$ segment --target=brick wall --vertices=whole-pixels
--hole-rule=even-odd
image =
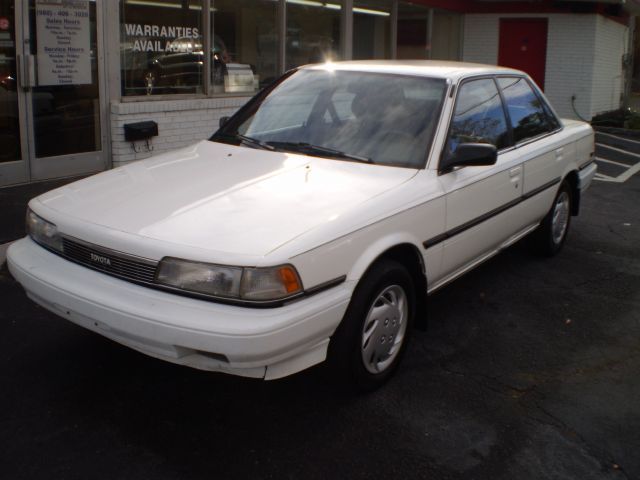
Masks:
[[[571,99],[575,94],[575,109],[581,117],[589,119],[598,112],[619,108],[623,73],[621,63],[621,57],[626,48],[626,36],[628,31],[626,27],[599,15],[581,14],[474,14],[465,16],[463,59],[467,61],[496,64],[498,60],[499,28],[499,19],[519,17],[534,18],[549,18],[545,82],[545,94],[561,117],[568,118],[578,118],[572,106]]]
[[[593,114],[591,89],[594,66],[593,55],[596,38],[596,25],[597,15],[560,14],[549,16],[549,23],[545,81],[545,94],[560,116],[577,119],[576,111],[582,118],[589,120]],[[575,113],[570,99],[575,95]]]
[[[628,28],[603,16],[598,16],[596,27],[597,32],[596,39],[594,61],[594,72],[592,88],[592,115],[614,109],[619,107],[624,83],[624,71],[622,67],[622,58],[628,49]]]
[[[117,167],[133,161],[145,158],[167,151],[186,146],[207,138],[217,130],[220,118],[232,114],[251,97],[223,97],[218,98],[179,100],[172,100],[133,102],[112,102],[110,107],[111,117],[111,133],[113,168]],[[148,120],[152,120],[158,123],[158,136],[150,140],[154,151],[148,152],[145,148],[145,142],[136,142],[135,145],[139,152],[135,152],[130,142],[124,140],[124,124]]]
[[[463,48],[463,60],[465,61],[493,65],[497,63],[498,56],[499,36],[499,15],[484,15],[466,14],[464,21]]]

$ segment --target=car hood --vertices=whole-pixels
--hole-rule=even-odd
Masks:
[[[362,206],[377,196],[405,182],[416,174],[416,170],[373,165],[261,150],[204,141],[193,146],[92,176],[43,195],[37,199],[47,207],[80,220],[131,234],[171,243],[214,251],[256,256],[263,256],[310,230],[331,223],[349,210]]]

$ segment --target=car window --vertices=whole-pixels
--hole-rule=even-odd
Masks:
[[[485,143],[494,145],[499,149],[509,146],[509,133],[506,119],[499,92],[493,79],[481,79],[466,82],[460,87],[457,97],[453,120],[451,124],[447,146],[448,154],[454,154],[459,144],[466,143]]]
[[[353,120],[354,116],[351,107],[356,94],[345,91],[336,91],[331,98],[331,104],[327,110],[327,114],[335,121],[335,117],[341,121]]]
[[[445,79],[401,75],[316,69],[305,69],[294,73],[279,84],[262,99],[258,97],[212,137],[212,141],[234,141],[233,136],[236,132],[268,144],[277,149],[321,156],[329,150],[346,154],[359,160],[368,160],[372,163],[412,168],[423,168],[440,114],[446,90]]]
[[[243,134],[247,133],[247,129],[251,126],[253,130],[257,130],[266,133],[290,130],[303,127],[309,118],[312,109],[317,99],[317,95],[309,95],[307,92],[301,93],[293,91],[287,96],[281,96],[270,98],[264,103],[266,113],[256,118],[253,125],[246,124],[239,128],[239,132]]]
[[[558,126],[549,117],[542,101],[535,93],[527,81],[521,77],[499,77],[498,83],[502,91],[510,118],[514,136],[514,141],[518,143],[523,141],[554,130]]]

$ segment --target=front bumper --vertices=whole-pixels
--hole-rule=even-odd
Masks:
[[[8,266],[15,279],[21,283],[30,298],[47,309],[79,325],[146,354],[172,362],[200,369],[218,371],[251,377],[270,379],[286,376],[321,362],[325,359],[329,339],[345,313],[353,286],[347,283],[279,308],[257,309],[220,304],[159,291],[130,283],[75,264],[47,251],[27,237],[12,244],[7,253]]]

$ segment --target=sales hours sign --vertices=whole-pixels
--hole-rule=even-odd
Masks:
[[[37,58],[38,86],[92,84],[91,62],[89,0],[36,0]]]

